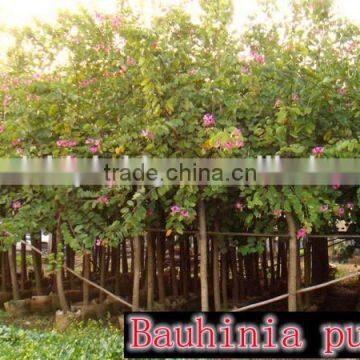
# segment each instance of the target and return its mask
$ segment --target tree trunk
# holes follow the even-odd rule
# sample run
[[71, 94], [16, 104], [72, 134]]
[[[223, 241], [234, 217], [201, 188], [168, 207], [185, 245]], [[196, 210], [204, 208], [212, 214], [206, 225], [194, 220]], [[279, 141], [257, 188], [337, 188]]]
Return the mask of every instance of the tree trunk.
[[164, 241], [163, 234], [158, 234], [157, 237], [156, 251], [156, 255], [157, 261], [156, 260], [157, 272], [158, 287], [159, 293], [159, 302], [163, 310], [165, 306], [165, 299], [166, 293], [165, 295], [164, 273]]
[[275, 283], [275, 272], [274, 261], [273, 244], [273, 238], [270, 238], [268, 239], [269, 243], [269, 247], [270, 265], [270, 272], [271, 278], [270, 276], [271, 286], [271, 291], [275, 290], [274, 289]]
[[139, 310], [140, 300], [140, 286], [141, 264], [141, 251], [140, 238], [139, 236], [135, 236], [133, 240], [133, 259], [132, 263], [133, 269], [133, 280], [132, 303], [132, 311], [137, 311]]
[[6, 262], [7, 257], [7, 253], [5, 251], [1, 251], [1, 287], [1, 291], [5, 293], [7, 290], [7, 283], [8, 285], [7, 276], [7, 270], [6, 265], [7, 267], [7, 260]]
[[121, 251], [120, 246], [119, 244], [117, 247], [112, 250], [115, 251], [114, 262], [115, 281], [114, 288], [115, 294], [118, 295], [120, 294], [120, 249]]
[[27, 272], [26, 253], [26, 245], [23, 243], [21, 243], [21, 280], [20, 278], [21, 284], [21, 290], [23, 291], [25, 290], [25, 286], [27, 279]]
[[[311, 245], [310, 240], [308, 237], [305, 239], [304, 246], [304, 284], [305, 288], [310, 286], [311, 284]], [[310, 304], [310, 295], [309, 293], [305, 293], [303, 298], [304, 306], [308, 307]]]
[[[36, 294], [39, 296], [43, 294], [42, 287], [42, 270], [38, 260], [38, 255], [33, 249], [31, 250], [33, 265], [35, 281]], [[37, 243], [35, 239], [33, 238], [31, 239], [34, 247], [37, 247]]]
[[[217, 242], [217, 238], [215, 236], [212, 240], [212, 248], [213, 262], [212, 260], [213, 268], [213, 279], [214, 301], [214, 305], [215, 311], [220, 311], [221, 309], [220, 288], [219, 265], [219, 254]], [[215, 231], [219, 232], [219, 226], [217, 222], [215, 222]]]
[[[73, 250], [71, 249], [69, 245], [67, 245], [66, 248], [66, 264], [69, 269], [74, 270], [74, 262], [75, 254]], [[67, 277], [69, 281], [70, 289], [75, 289], [75, 280], [73, 274], [69, 272], [67, 272]]]
[[153, 239], [152, 234], [147, 233], [145, 236], [147, 248], [147, 310], [151, 311], [153, 310], [154, 296], [154, 259], [155, 255], [154, 248], [154, 243]]
[[[57, 252], [58, 258], [57, 257], [56, 274], [56, 278], [57, 292], [59, 299], [60, 306], [63, 312], [66, 313], [70, 310], [68, 304], [66, 300], [63, 284], [63, 260], [59, 252]], [[61, 221], [60, 215], [58, 215], [56, 233], [56, 243], [58, 247], [58, 249], [62, 248], [61, 237], [60, 229]]]
[[[101, 244], [100, 251], [100, 285], [103, 289], [105, 287], [106, 269], [106, 258], [105, 260], [106, 252], [106, 248], [102, 245]], [[99, 291], [99, 299], [100, 303], [103, 303], [105, 299], [105, 293], [103, 293], [100, 289]]]
[[286, 219], [288, 224], [289, 236], [290, 234], [289, 243], [289, 255], [288, 278], [288, 291], [289, 295], [288, 302], [288, 311], [293, 312], [297, 310], [297, 297], [296, 293], [297, 289], [297, 253], [298, 255], [297, 249], [296, 228], [294, 219], [292, 213], [286, 212]]
[[[85, 250], [83, 257], [83, 275], [85, 279], [90, 280], [90, 254], [89, 252]], [[84, 310], [83, 313], [85, 313], [86, 309], [89, 304], [89, 285], [88, 283], [84, 281], [83, 284], [83, 306]]]
[[128, 273], [128, 269], [127, 254], [127, 245], [126, 247], [127, 242], [126, 239], [123, 239], [122, 244], [122, 273], [124, 274]]
[[201, 311], [209, 311], [209, 303], [208, 290], [207, 267], [207, 239], [206, 224], [206, 220], [205, 205], [203, 200], [200, 200], [199, 205], [199, 238], [200, 263], [200, 276], [201, 298]]
[[14, 262], [14, 253], [16, 255], [16, 247], [14, 252], [14, 246], [10, 246], [9, 250], [8, 251], [9, 264], [11, 280], [13, 299], [14, 300], [20, 300], [19, 288], [18, 286], [16, 270], [16, 265], [15, 260], [16, 262], [16, 257]]

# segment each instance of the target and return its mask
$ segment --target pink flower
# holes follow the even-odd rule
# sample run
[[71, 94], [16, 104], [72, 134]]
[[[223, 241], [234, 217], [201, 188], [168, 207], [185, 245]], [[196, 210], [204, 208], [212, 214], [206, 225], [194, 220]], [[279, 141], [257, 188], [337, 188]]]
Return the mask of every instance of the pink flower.
[[345, 213], [345, 209], [342, 207], [340, 207], [338, 211], [338, 215], [341, 216], [343, 216]]
[[241, 129], [237, 128], [236, 128], [232, 131], [231, 135], [235, 137], [239, 137], [242, 136], [242, 132]]
[[188, 72], [189, 75], [193, 76], [197, 74], [197, 69], [192, 68], [192, 70], [191, 68]]
[[235, 146], [238, 148], [242, 148], [244, 145], [243, 141], [238, 140], [238, 141], [235, 142]]
[[280, 99], [276, 99], [274, 106], [274, 108], [280, 108], [282, 104], [282, 103]]
[[203, 123], [204, 127], [212, 127], [214, 126], [216, 122], [215, 118], [213, 114], [208, 113], [203, 116]]
[[118, 28], [121, 24], [121, 18], [118, 16], [114, 16], [111, 20], [111, 24], [114, 29]]
[[226, 143], [225, 141], [224, 148], [227, 150], [231, 150], [234, 146], [234, 145], [231, 141], [227, 141]]
[[186, 210], [182, 210], [180, 213], [181, 216], [185, 217], [189, 217], [189, 212]]
[[299, 99], [299, 98], [298, 94], [294, 93], [293, 93], [291, 97], [291, 98], [293, 102], [297, 102]]
[[21, 144], [22, 140], [18, 138], [19, 139], [16, 139], [12, 140], [12, 144], [13, 146], [17, 146]]
[[23, 150], [23, 149], [19, 147], [15, 149], [15, 150], [17, 154], [17, 155], [22, 156], [24, 151]]
[[170, 208], [172, 216], [173, 214], [178, 213], [182, 210], [181, 209], [179, 206], [175, 205], [174, 205]]
[[102, 240], [99, 238], [98, 237], [95, 241], [95, 246], [100, 247], [102, 243]]
[[8, 107], [9, 104], [12, 99], [12, 96], [8, 95], [5, 95], [3, 102], [3, 106], [4, 108]]
[[298, 230], [296, 236], [297, 239], [301, 239], [305, 237], [307, 234], [307, 233], [306, 229], [302, 228]]
[[135, 63], [137, 63], [135, 59], [131, 57], [127, 57], [127, 58], [126, 62], [128, 66], [133, 66], [137, 64]]
[[4, 125], [0, 125], [0, 133], [3, 133], [5, 130], [5, 126]]
[[97, 145], [94, 145], [90, 147], [89, 150], [92, 154], [96, 154], [98, 152], [99, 148]]
[[323, 212], [327, 212], [329, 207], [327, 207], [329, 206], [325, 204], [320, 206], [320, 211]]
[[239, 201], [238, 200], [235, 204], [235, 208], [240, 211], [243, 211], [244, 205]]
[[95, 12], [95, 21], [98, 23], [100, 23], [104, 21], [105, 20], [105, 16], [98, 12]]
[[100, 140], [92, 138], [87, 138], [85, 142], [85, 144], [89, 145], [93, 145], [98, 146], [100, 144]]
[[107, 205], [109, 203], [109, 199], [108, 196], [104, 195], [102, 195], [97, 198], [97, 202], [103, 204]]
[[251, 55], [254, 61], [261, 65], [265, 63], [265, 56], [256, 52], [257, 51], [253, 51], [252, 50]]
[[338, 183], [334, 183], [332, 186], [332, 188], [336, 190], [340, 188], [340, 184]]
[[346, 205], [346, 206], [349, 210], [353, 210], [354, 208], [354, 204], [352, 202], [348, 202]]
[[324, 151], [324, 148], [320, 146], [316, 147], [315, 146], [312, 150], [312, 154], [315, 155], [322, 155]]
[[282, 210], [278, 209], [274, 209], [276, 210], [273, 210], [273, 215], [277, 217], [280, 217], [282, 214]]
[[62, 140], [60, 139], [56, 141], [56, 145], [60, 148], [71, 148], [76, 146], [77, 144], [78, 143], [74, 140]]
[[142, 136], [147, 139], [150, 140], [154, 140], [155, 136], [154, 133], [147, 129], [143, 129], [142, 131], [141, 129], [141, 136]]
[[21, 202], [19, 201], [14, 201], [11, 206], [12, 206], [13, 210], [17, 210], [21, 208], [22, 206]]
[[241, 68], [241, 74], [246, 74], [246, 75], [250, 73], [250, 69], [248, 65], [243, 65]]
[[344, 96], [346, 94], [346, 90], [345, 86], [342, 86], [342, 87], [338, 89], [338, 94], [342, 96]]

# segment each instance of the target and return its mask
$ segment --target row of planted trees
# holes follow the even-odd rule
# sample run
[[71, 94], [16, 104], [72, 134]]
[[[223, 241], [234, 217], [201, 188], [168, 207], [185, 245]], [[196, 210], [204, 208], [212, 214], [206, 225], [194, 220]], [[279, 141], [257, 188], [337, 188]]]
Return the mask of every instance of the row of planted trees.
[[[279, 155], [283, 157], [357, 157], [359, 153], [359, 27], [331, 15], [331, 1], [293, 1], [291, 15], [279, 23], [271, 21], [274, 10], [269, 2], [262, 11], [269, 22], [253, 21], [234, 35], [229, 29], [233, 16], [231, 0], [199, 1], [202, 11], [199, 22], [193, 23], [182, 9], [172, 9], [145, 28], [122, 2], [117, 14], [63, 13], [55, 25], [42, 24], [11, 32], [16, 43], [8, 52], [6, 61], [2, 66], [0, 93], [2, 104], [0, 127], [1, 156], [43, 157], [48, 155], [86, 157], [96, 154], [102, 157], [147, 155], [161, 157], [253, 157], [259, 155]], [[213, 187], [179, 186], [154, 188], [123, 186], [69, 188], [65, 187], [1, 187], [2, 285], [8, 290], [9, 278], [15, 299], [26, 289], [41, 294], [56, 289], [63, 309], [67, 309], [66, 289], [82, 288], [81, 296], [86, 304], [93, 295], [86, 283], [80, 286], [71, 272], [62, 271], [61, 263], [82, 272], [84, 276], [131, 300], [134, 309], [141, 307], [154, 308], [154, 299], [164, 309], [167, 297], [182, 294], [189, 301], [191, 293], [202, 309], [213, 308], [237, 306], [244, 297], [257, 295], [264, 290], [277, 293], [298, 270], [288, 252], [313, 233], [334, 232], [336, 220], [347, 220], [357, 232], [358, 188], [335, 183], [330, 186], [265, 186]], [[39, 235], [42, 228], [53, 234], [53, 246], [48, 262], [55, 267], [51, 276], [44, 276], [41, 257], [33, 251], [30, 277], [26, 274], [24, 248], [19, 276], [16, 272], [14, 244], [30, 232], [34, 246], [39, 247]], [[312, 258], [325, 260], [314, 261], [313, 280], [319, 282], [324, 269], [316, 265], [326, 263], [326, 242], [316, 238], [312, 244]], [[275, 233], [292, 235], [275, 240], [256, 236], [222, 236], [217, 232]]]

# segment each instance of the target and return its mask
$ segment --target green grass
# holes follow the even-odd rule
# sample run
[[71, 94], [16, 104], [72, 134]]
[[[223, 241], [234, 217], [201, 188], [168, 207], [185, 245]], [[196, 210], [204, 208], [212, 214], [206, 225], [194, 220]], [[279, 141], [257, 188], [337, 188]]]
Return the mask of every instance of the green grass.
[[123, 338], [120, 332], [116, 329], [110, 326], [105, 326], [94, 321], [83, 324], [73, 324], [65, 333], [60, 333], [50, 329], [44, 330], [26, 329], [11, 325], [4, 325], [0, 324], [0, 360], [11, 360], [15, 359], [20, 360], [26, 359], [30, 360], [37, 359], [42, 360], [49, 359], [53, 360], [57, 359], [61, 360], [100, 359], [104, 360], [109, 359], [123, 359]]

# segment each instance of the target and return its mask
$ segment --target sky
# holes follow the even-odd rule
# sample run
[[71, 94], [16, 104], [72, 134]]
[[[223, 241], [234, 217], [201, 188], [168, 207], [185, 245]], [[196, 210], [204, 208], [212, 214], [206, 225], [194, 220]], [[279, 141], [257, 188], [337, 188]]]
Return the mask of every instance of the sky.
[[[58, 10], [63, 9], [76, 10], [79, 4], [93, 11], [112, 12], [116, 10], [117, 0], [0, 0], [0, 28], [3, 26], [21, 26], [31, 24], [34, 17], [50, 22], [54, 21]], [[196, 0], [131, 0], [132, 5], [136, 3], [144, 8], [142, 14], [148, 19], [159, 11], [159, 3], [165, 5], [186, 3], [186, 7], [191, 14], [196, 14], [199, 10]], [[360, 0], [335, 0], [336, 9], [338, 14], [346, 17], [360, 24]], [[235, 18], [235, 25], [241, 25], [248, 16], [256, 11], [256, 0], [234, 0]], [[0, 35], [0, 51], [3, 51], [8, 46], [10, 39]], [[282, 10], [286, 13], [289, 0], [278, 0]]]

